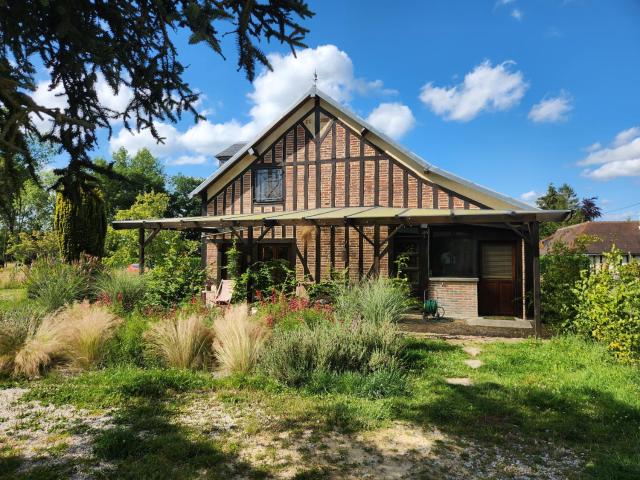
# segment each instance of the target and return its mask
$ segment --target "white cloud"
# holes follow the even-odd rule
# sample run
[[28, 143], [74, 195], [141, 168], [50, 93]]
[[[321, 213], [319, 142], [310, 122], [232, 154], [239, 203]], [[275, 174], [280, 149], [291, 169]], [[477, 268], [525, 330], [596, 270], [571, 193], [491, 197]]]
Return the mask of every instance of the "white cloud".
[[536, 201], [541, 195], [540, 193], [534, 190], [530, 190], [530, 191], [524, 193], [520, 195], [520, 199], [524, 202], [533, 206], [536, 206]]
[[177, 158], [168, 160], [166, 164], [173, 165], [197, 165], [207, 163], [207, 157], [203, 155], [190, 156], [188, 155], [183, 155]]
[[466, 121], [471, 120], [485, 110], [506, 110], [518, 104], [524, 95], [528, 86], [521, 71], [511, 72], [510, 67], [515, 64], [509, 60], [493, 67], [490, 61], [486, 60], [464, 76], [463, 82], [457, 85], [448, 87], [435, 87], [432, 83], [428, 83], [421, 88], [420, 100], [435, 113], [449, 120]]
[[[111, 151], [123, 147], [133, 151], [146, 147], [155, 155], [173, 162], [172, 158], [206, 156], [211, 157], [232, 143], [249, 140], [280, 115], [311, 87], [316, 73], [318, 78], [317, 84], [319, 88], [340, 102], [347, 103], [355, 96], [373, 93], [387, 95], [395, 92], [385, 88], [381, 80], [369, 81], [355, 76], [353, 63], [348, 55], [333, 45], [325, 45], [312, 49], [305, 49], [289, 55], [273, 54], [268, 56], [274, 70], [262, 70], [253, 83], [253, 89], [247, 96], [251, 104], [248, 120], [244, 122], [236, 119], [216, 123], [209, 120], [201, 121], [182, 132], [169, 124], [157, 123], [160, 133], [167, 138], [164, 145], [158, 145], [147, 130], [131, 133], [122, 128], [110, 141]], [[413, 117], [409, 110], [410, 118], [404, 112], [396, 112], [395, 132], [399, 133], [409, 128]]]
[[640, 176], [640, 127], [633, 127], [617, 134], [609, 147], [603, 147], [599, 144], [592, 145], [588, 151], [590, 153], [578, 162], [578, 165], [587, 167], [582, 172], [584, 176], [599, 180], [609, 180], [617, 177]]
[[559, 96], [543, 99], [532, 107], [528, 115], [529, 119], [536, 123], [552, 123], [564, 121], [567, 119], [567, 115], [573, 108], [571, 97], [567, 93], [563, 92]]
[[499, 0], [496, 2], [496, 6], [501, 6], [508, 5], [512, 3], [514, 3], [515, 0]]
[[617, 134], [613, 142], [613, 147], [620, 147], [632, 141], [636, 138], [640, 136], [640, 127], [632, 127]]
[[511, 13], [511, 16], [515, 19], [519, 21], [522, 20], [523, 16], [524, 16], [523, 12], [519, 9], [518, 8], [514, 8]]
[[395, 139], [398, 139], [408, 132], [415, 124], [415, 119], [409, 107], [400, 103], [380, 103], [370, 114], [367, 118], [367, 122], [387, 135]]
[[[98, 79], [96, 85], [96, 93], [101, 104], [119, 114], [123, 112], [133, 97], [131, 89], [123, 85], [119, 89], [117, 94], [113, 91], [101, 73], [98, 73]], [[62, 84], [58, 84], [55, 88], [50, 89], [50, 78], [37, 83], [36, 88], [32, 96], [33, 100], [39, 105], [47, 108], [63, 110], [68, 107], [67, 97]], [[50, 130], [53, 123], [49, 116], [43, 115], [41, 119], [36, 115], [32, 113], [32, 118], [38, 129], [43, 132]], [[116, 124], [120, 122], [121, 118], [115, 118], [111, 121]]]

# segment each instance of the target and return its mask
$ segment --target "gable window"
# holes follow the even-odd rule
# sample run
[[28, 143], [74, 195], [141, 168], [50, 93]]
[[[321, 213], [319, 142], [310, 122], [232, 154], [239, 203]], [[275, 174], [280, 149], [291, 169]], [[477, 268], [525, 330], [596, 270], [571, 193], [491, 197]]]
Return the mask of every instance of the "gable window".
[[255, 184], [254, 182], [254, 198], [256, 203], [266, 203], [282, 201], [284, 196], [283, 181], [283, 172], [282, 168], [259, 168], [254, 171]]

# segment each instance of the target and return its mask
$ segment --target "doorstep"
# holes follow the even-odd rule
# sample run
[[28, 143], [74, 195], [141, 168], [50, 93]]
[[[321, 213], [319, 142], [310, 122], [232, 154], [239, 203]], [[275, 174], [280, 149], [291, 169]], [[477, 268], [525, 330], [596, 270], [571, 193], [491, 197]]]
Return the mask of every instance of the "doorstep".
[[481, 317], [471, 318], [466, 319], [466, 323], [471, 326], [493, 327], [504, 328], [529, 329], [533, 328], [532, 322], [528, 320], [514, 318], [512, 319], [497, 319]]

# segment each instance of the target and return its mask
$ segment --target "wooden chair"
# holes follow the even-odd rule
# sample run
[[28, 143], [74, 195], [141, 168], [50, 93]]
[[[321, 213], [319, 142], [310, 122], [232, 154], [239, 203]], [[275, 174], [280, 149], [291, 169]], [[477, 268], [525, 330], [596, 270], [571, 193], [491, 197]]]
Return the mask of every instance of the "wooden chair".
[[215, 297], [210, 300], [210, 303], [217, 305], [227, 305], [231, 303], [232, 296], [235, 283], [233, 280], [226, 280], [222, 279], [216, 291]]

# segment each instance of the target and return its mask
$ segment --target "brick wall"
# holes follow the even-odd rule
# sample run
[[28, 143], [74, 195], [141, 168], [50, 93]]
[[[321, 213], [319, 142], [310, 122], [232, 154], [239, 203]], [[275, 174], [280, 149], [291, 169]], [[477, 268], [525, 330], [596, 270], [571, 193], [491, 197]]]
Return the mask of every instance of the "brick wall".
[[459, 318], [469, 318], [478, 316], [478, 285], [477, 281], [471, 281], [467, 279], [460, 280], [449, 279], [445, 280], [429, 280], [428, 293], [429, 298], [436, 299], [439, 305], [444, 307], [446, 317]]

